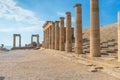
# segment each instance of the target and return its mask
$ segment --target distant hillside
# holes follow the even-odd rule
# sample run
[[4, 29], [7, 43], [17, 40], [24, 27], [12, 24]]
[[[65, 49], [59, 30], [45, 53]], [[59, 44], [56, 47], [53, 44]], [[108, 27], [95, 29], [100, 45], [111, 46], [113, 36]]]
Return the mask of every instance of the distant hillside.
[[[108, 40], [115, 39], [117, 42], [117, 34], [118, 36], [117, 31], [117, 24], [112, 24], [110, 25], [103, 26], [100, 28], [100, 32], [101, 42], [103, 42]], [[90, 37], [90, 29], [88, 28], [89, 29], [84, 29], [83, 32], [83, 39], [88, 39], [89, 41]]]

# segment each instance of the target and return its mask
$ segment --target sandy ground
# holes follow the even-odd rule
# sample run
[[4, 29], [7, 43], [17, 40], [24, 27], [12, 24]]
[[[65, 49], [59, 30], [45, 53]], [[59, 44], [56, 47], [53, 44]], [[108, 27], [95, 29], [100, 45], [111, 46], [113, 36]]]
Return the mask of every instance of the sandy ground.
[[[40, 50], [21, 50], [13, 51], [2, 53], [0, 53], [0, 80], [117, 80], [117, 79], [101, 72], [94, 72], [96, 73], [90, 72], [88, 71], [88, 67], [85, 66], [81, 64], [73, 63], [58, 56], [54, 56], [49, 50], [42, 49]], [[55, 52], [56, 51], [52, 52], [55, 53]]]

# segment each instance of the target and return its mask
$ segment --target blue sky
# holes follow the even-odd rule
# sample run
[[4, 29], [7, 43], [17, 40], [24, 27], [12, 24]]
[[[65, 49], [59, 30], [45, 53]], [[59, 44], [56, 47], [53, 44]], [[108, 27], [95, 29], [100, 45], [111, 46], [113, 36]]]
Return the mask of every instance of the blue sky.
[[[79, 3], [83, 4], [82, 5], [82, 17], [83, 23], [82, 21], [83, 28], [88, 28], [90, 24], [90, 0], [0, 0], [0, 44], [3, 44], [11, 46], [13, 45], [13, 35], [14, 33], [18, 33], [21, 34], [22, 38], [22, 45], [27, 44], [25, 43], [30, 43], [31, 39], [31, 34], [39, 34], [40, 36], [40, 41], [41, 43], [43, 39], [43, 35], [42, 26], [47, 20], [53, 20], [51, 21], [59, 20], [59, 17], [65, 17], [65, 12], [70, 11], [72, 14], [72, 25], [74, 28], [75, 24], [75, 9], [73, 8], [74, 4]], [[100, 25], [106, 25], [114, 23], [118, 22], [117, 21], [117, 13], [120, 9], [120, 0], [99, 0], [100, 14]]]

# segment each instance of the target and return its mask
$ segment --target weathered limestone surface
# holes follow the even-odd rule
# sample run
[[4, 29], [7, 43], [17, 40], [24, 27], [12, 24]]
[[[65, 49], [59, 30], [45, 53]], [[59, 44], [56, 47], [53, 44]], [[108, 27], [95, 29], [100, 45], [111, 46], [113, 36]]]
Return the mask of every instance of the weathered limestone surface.
[[51, 25], [49, 28], [49, 49], [51, 49]]
[[52, 49], [55, 49], [55, 23], [53, 21], [52, 26]]
[[75, 52], [76, 54], [80, 54], [83, 53], [82, 42], [82, 9], [81, 4], [77, 4], [74, 6], [76, 9], [76, 29], [75, 42]]
[[47, 28], [47, 49], [49, 49], [49, 32]]
[[71, 13], [70, 12], [66, 12], [66, 52], [71, 52], [72, 50], [72, 34], [71, 21]]
[[90, 27], [91, 25], [90, 30], [90, 57], [100, 57], [101, 56], [100, 53], [100, 31], [99, 18], [99, 0], [90, 0]]
[[45, 48], [47, 48], [47, 30], [45, 30]]
[[120, 12], [118, 12], [118, 62], [120, 62]]
[[59, 45], [59, 49], [60, 51], [64, 51], [65, 49], [65, 38], [64, 34], [65, 36], [64, 32], [65, 28], [64, 30], [64, 17], [60, 17], [60, 37], [59, 41], [60, 39]]
[[56, 21], [55, 24], [55, 49], [58, 50], [59, 50], [59, 21]]
[[44, 39], [42, 43], [42, 47], [45, 48], [45, 31], [43, 31], [43, 33]]
[[52, 23], [54, 22], [50, 21], [45, 21], [47, 22], [43, 25], [43, 29], [45, 32], [45, 37], [44, 35], [45, 39], [44, 41], [45, 47], [45, 48], [50, 49], [52, 48]]

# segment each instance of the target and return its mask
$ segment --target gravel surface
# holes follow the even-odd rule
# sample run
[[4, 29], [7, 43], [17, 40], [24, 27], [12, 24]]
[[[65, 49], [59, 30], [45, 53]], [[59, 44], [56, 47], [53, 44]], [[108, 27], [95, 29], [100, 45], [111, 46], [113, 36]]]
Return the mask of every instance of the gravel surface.
[[[108, 75], [101, 72], [89, 72], [87, 67], [86, 66], [81, 64], [73, 63], [58, 56], [54, 56], [49, 50], [41, 49], [39, 50], [22, 50], [12, 51], [5, 53], [0, 53], [0, 80], [118, 80], [113, 77]], [[55, 51], [52, 52], [55, 53]]]

